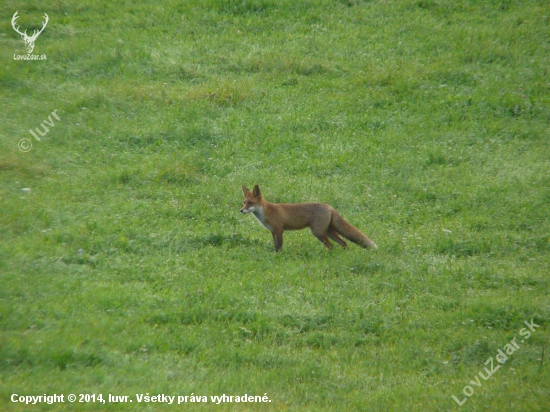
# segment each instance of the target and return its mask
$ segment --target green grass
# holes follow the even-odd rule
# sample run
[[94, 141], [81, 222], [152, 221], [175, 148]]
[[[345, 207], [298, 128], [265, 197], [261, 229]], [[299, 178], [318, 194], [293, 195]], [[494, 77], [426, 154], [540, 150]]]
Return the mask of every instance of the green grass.
[[[550, 9], [546, 1], [271, 1], [267, 0], [127, 2], [28, 1], [24, 5], [8, 0], [0, 12], [0, 341], [0, 409], [8, 411], [47, 410], [98, 410], [98, 404], [26, 405], [9, 401], [11, 394], [95, 393], [132, 396], [133, 404], [104, 404], [100, 410], [180, 410], [173, 405], [137, 404], [134, 394], [199, 395], [268, 395], [272, 403], [203, 405], [200, 410], [247, 410], [544, 411], [550, 408], [548, 344], [550, 241], [550, 79]], [[308, 231], [286, 232], [284, 251], [275, 254], [270, 233], [249, 216], [241, 215], [242, 186], [260, 185], [266, 199], [276, 202], [318, 201], [328, 203], [378, 244], [376, 252], [354, 246], [329, 252]], [[532, 318], [540, 327], [460, 408], [451, 397], [464, 398], [462, 390]], [[15, 61], [12, 55], [25, 53], [24, 44], [9, 23], [17, 9], [21, 28], [39, 28], [43, 12], [51, 18], [33, 53], [47, 55], [47, 61]], [[39, 143], [29, 134], [56, 109], [60, 119]], [[32, 139], [33, 149], [25, 154], [17, 149], [20, 138]]]

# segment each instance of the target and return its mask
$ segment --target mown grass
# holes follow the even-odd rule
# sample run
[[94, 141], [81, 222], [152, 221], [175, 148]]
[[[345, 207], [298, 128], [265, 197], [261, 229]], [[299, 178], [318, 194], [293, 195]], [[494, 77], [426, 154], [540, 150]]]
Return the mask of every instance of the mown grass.
[[[0, 131], [0, 401], [2, 410], [96, 410], [95, 404], [27, 406], [10, 402], [11, 394], [70, 393], [200, 395], [269, 394], [271, 404], [202, 406], [208, 410], [547, 410], [550, 404], [548, 363], [543, 354], [548, 341], [550, 155], [548, 147], [549, 105], [549, 7], [545, 1], [488, 1], [214, 1], [199, 2], [27, 2], [24, 6], [9, 0], [0, 12], [0, 67], [2, 127]], [[329, 203], [379, 244], [375, 252], [353, 246], [328, 252], [308, 231], [286, 233], [283, 252], [275, 254], [270, 234], [249, 217], [239, 214], [242, 185], [260, 184], [267, 199], [278, 202], [320, 201]], [[462, 390], [531, 318], [541, 327], [460, 408], [451, 397], [464, 398]], [[37, 40], [35, 53], [48, 55], [48, 61], [13, 61], [13, 54], [24, 54], [24, 44], [9, 25], [14, 11], [19, 10], [21, 27], [37, 28], [44, 11], [51, 17], [47, 28]], [[61, 119], [29, 153], [19, 152], [16, 144], [55, 110]], [[168, 410], [156, 404], [138, 404], [102, 405], [102, 409]]]

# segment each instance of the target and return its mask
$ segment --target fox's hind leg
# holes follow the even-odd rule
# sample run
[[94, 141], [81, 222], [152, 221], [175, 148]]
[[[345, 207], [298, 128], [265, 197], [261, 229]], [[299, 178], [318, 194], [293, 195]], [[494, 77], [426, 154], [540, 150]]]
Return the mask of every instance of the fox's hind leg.
[[336, 231], [329, 227], [329, 228], [327, 231], [327, 236], [331, 239], [335, 241], [343, 247], [343, 248], [347, 248], [347, 243], [341, 239], [341, 238]]
[[311, 231], [315, 237], [316, 236], [330, 251], [333, 247], [327, 236], [327, 234], [323, 231], [317, 229], [311, 228]]

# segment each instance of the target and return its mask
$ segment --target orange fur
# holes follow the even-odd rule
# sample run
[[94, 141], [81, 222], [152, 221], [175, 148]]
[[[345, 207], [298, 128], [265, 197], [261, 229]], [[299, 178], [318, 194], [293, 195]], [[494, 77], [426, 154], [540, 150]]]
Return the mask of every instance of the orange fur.
[[328, 249], [333, 249], [329, 237], [345, 248], [347, 244], [341, 239], [339, 235], [365, 248], [377, 248], [376, 244], [368, 237], [349, 223], [333, 208], [329, 204], [317, 203], [278, 204], [266, 201], [261, 194], [259, 186], [255, 185], [252, 191], [243, 186], [244, 204], [240, 211], [244, 213], [253, 213], [266, 229], [271, 231], [277, 252], [283, 247], [283, 230], [299, 230], [309, 227], [311, 231]]

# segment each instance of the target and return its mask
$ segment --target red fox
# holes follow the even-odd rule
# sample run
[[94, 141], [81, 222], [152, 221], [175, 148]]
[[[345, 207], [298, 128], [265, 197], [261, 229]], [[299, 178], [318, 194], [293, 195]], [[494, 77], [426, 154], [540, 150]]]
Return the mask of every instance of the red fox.
[[328, 204], [318, 203], [278, 204], [266, 201], [261, 194], [259, 186], [255, 185], [252, 192], [243, 185], [244, 203], [239, 212], [246, 214], [252, 212], [262, 225], [272, 233], [276, 251], [282, 250], [283, 242], [283, 230], [297, 230], [309, 227], [311, 231], [330, 251], [333, 247], [329, 237], [346, 249], [347, 245], [339, 236], [340, 235], [365, 248], [377, 248], [376, 244], [368, 237], [341, 217], [339, 213]]

